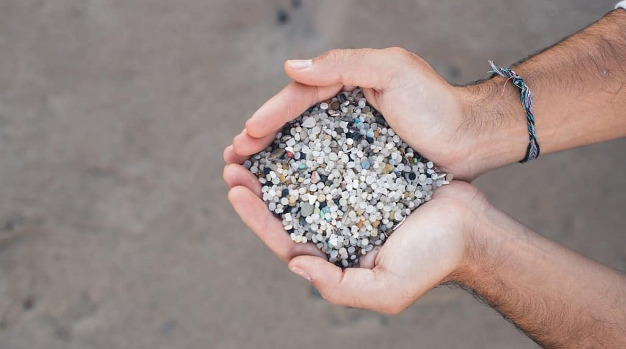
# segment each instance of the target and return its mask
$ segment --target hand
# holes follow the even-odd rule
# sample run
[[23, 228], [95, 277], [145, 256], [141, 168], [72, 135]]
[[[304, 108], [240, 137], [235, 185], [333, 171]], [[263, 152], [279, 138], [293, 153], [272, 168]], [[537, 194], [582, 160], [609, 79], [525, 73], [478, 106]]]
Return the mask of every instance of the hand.
[[229, 200], [242, 219], [264, 242], [275, 253], [289, 264], [290, 270], [312, 282], [324, 298], [331, 303], [374, 310], [386, 313], [398, 313], [408, 306], [433, 287], [443, 282], [452, 280], [458, 274], [462, 274], [465, 267], [470, 264], [470, 249], [475, 236], [477, 220], [489, 206], [482, 195], [471, 185], [456, 181], [435, 191], [433, 198], [411, 214], [401, 226], [395, 230], [383, 246], [375, 249], [363, 257], [359, 268], [348, 268], [344, 270], [327, 261], [326, 256], [311, 243], [301, 244], [292, 242], [279, 220], [270, 213], [260, 198], [260, 186], [254, 176], [239, 164], [226, 165], [224, 175], [230, 187]]
[[479, 131], [474, 124], [484, 126], [470, 115], [473, 95], [467, 88], [453, 87], [440, 76], [421, 58], [399, 47], [379, 50], [369, 49], [330, 51], [312, 60], [290, 61], [285, 62], [285, 71], [294, 81], [269, 100], [247, 121], [245, 129], [233, 139], [233, 145], [225, 149], [224, 158], [227, 163], [241, 163], [249, 156], [265, 148], [272, 140], [275, 133], [288, 121], [296, 117], [312, 105], [332, 97], [342, 90], [360, 86], [369, 102], [384, 115], [388, 122], [401, 138], [417, 151], [440, 166], [443, 170], [454, 174], [457, 178], [470, 180], [494, 166], [484, 162], [481, 154], [485, 149]]

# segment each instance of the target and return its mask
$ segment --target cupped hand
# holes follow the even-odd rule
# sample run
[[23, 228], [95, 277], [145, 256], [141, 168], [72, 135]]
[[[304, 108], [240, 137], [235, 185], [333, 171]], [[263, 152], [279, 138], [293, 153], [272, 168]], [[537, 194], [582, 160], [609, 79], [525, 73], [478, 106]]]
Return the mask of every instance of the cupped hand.
[[470, 180], [487, 170], [476, 158], [477, 150], [476, 131], [469, 113], [468, 93], [462, 88], [452, 86], [439, 75], [421, 58], [401, 48], [376, 49], [333, 50], [311, 60], [286, 61], [284, 70], [293, 81], [264, 104], [246, 123], [245, 129], [234, 138], [232, 145], [225, 149], [224, 158], [227, 163], [241, 163], [249, 156], [265, 148], [272, 140], [275, 133], [288, 121], [298, 116], [313, 104], [329, 99], [342, 90], [358, 86], [362, 88], [369, 103], [382, 113], [390, 125], [403, 140], [420, 153], [460, 179]]
[[397, 228], [381, 248], [377, 248], [363, 257], [359, 268], [342, 269], [327, 261], [326, 256], [311, 243], [304, 244], [292, 242], [279, 220], [270, 213], [260, 198], [260, 186], [254, 176], [241, 165], [232, 164], [225, 167], [224, 176], [230, 187], [229, 200], [242, 219], [263, 241], [273, 252], [288, 263], [290, 270], [313, 283], [323, 297], [331, 303], [374, 310], [385, 313], [398, 313], [436, 285], [451, 280], [465, 269], [469, 263], [471, 247], [477, 232], [477, 222], [489, 205], [479, 191], [467, 183], [455, 181], [435, 191], [433, 198], [414, 211], [401, 226]]

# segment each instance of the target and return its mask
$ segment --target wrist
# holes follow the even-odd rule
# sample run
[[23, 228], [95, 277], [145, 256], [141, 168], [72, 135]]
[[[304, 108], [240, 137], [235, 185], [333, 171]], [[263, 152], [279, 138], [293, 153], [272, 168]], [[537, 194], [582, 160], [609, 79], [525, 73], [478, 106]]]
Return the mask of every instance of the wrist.
[[474, 164], [478, 175], [505, 165], [517, 162], [524, 158], [528, 144], [528, 133], [525, 113], [519, 99], [519, 90], [500, 76], [471, 85], [460, 87], [463, 107], [464, 126], [463, 130], [469, 137], [473, 137], [472, 145], [467, 160], [469, 164]]
[[499, 264], [506, 256], [507, 241], [512, 239], [510, 233], [520, 228], [520, 224], [493, 206], [483, 197], [479, 202], [473, 202], [468, 208], [472, 213], [463, 233], [465, 244], [463, 257], [455, 270], [444, 280], [462, 284], [481, 293], [485, 287], [494, 281], [489, 279], [494, 276]]
[[472, 290], [491, 305], [499, 308], [504, 300], [501, 295], [505, 294], [503, 280], [509, 276], [512, 271], [521, 271], [527, 269], [527, 265], [538, 258], [536, 246], [529, 244], [529, 230], [523, 225], [485, 201], [486, 207], [478, 214], [472, 228], [465, 232], [467, 237], [464, 257], [462, 262], [448, 280], [463, 285]]
[[455, 219], [462, 223], [459, 232], [462, 245], [460, 253], [452, 270], [441, 282], [453, 282], [471, 286], [476, 278], [481, 277], [481, 270], [486, 270], [494, 257], [491, 252], [498, 249], [496, 245], [501, 243], [502, 229], [497, 229], [512, 219], [491, 205], [480, 191], [472, 185], [465, 182], [454, 181], [449, 185], [440, 189], [437, 200], [443, 200], [442, 196], [453, 196], [454, 200], [447, 203], [447, 208], [453, 210]]

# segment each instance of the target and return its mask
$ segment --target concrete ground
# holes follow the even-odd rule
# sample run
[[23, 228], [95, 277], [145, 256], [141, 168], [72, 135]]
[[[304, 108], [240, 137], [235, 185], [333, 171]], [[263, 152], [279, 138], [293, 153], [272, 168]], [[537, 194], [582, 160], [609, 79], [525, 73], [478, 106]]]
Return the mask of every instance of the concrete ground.
[[[399, 316], [386, 316], [366, 311], [331, 306], [315, 295], [308, 284], [288, 271], [239, 220], [225, 198], [227, 189], [221, 178], [223, 149], [253, 111], [288, 81], [281, 70], [284, 59], [310, 57], [334, 47], [381, 47], [399, 45], [420, 54], [451, 82], [464, 83], [486, 76], [488, 58], [505, 66], [593, 22], [612, 8], [614, 1], [557, 0], [460, 2], [427, 0], [318, 1], [314, 2], [218, 0], [3, 0], [0, 5], [0, 349], [103, 348], [326, 348], [532, 348], [536, 346], [494, 312], [461, 291], [437, 287]], [[589, 257], [625, 272], [626, 268], [626, 237], [622, 223], [626, 199], [626, 139], [547, 156], [528, 165], [511, 165], [475, 181], [493, 203], [537, 231]]]

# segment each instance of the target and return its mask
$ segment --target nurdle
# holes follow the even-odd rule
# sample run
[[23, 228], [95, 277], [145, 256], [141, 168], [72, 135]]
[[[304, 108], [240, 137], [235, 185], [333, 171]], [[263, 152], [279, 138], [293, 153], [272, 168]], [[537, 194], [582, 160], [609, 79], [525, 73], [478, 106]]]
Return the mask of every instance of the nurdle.
[[361, 90], [357, 88], [350, 92], [343, 92], [329, 100], [316, 105], [285, 125], [268, 147], [245, 161], [244, 166], [257, 176], [262, 186], [262, 198], [270, 210], [280, 219], [291, 240], [297, 243], [313, 243], [327, 255], [329, 261], [341, 267], [351, 267], [357, 265], [360, 257], [383, 243], [414, 209], [430, 199], [434, 189], [450, 182], [451, 175], [440, 172], [434, 164], [421, 156], [404, 142], [390, 127], [382, 115], [367, 103]]

